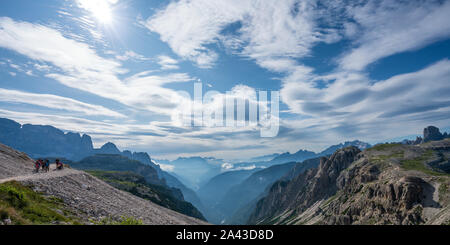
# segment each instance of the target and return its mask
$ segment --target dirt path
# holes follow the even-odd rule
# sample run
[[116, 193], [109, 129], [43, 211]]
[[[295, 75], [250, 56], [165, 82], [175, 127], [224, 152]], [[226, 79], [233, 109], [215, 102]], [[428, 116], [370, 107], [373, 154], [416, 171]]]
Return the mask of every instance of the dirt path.
[[21, 182], [29, 180], [31, 181], [34, 180], [48, 179], [66, 176], [72, 174], [80, 174], [80, 171], [72, 169], [66, 168], [62, 170], [56, 170], [56, 166], [52, 163], [50, 166], [50, 171], [48, 172], [42, 172], [42, 170], [41, 169], [39, 173], [33, 173], [17, 176], [6, 178], [0, 179], [0, 184], [3, 183], [10, 181], [14, 181], [13, 180]]
[[424, 207], [423, 212], [424, 216], [428, 219], [432, 219], [440, 210], [441, 212], [441, 207], [439, 204], [439, 192], [438, 192], [440, 185], [440, 183], [436, 182], [431, 185], [427, 188], [424, 189], [425, 197], [424, 201], [423, 202]]

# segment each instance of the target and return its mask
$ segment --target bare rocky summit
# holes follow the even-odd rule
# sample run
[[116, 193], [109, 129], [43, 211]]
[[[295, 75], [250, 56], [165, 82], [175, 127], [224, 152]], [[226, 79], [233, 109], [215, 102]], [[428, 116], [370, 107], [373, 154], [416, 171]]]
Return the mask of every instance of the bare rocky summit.
[[167, 225], [171, 224], [184, 225], [206, 224], [205, 222], [176, 212], [157, 205], [151, 202], [115, 188], [85, 172], [68, 168], [61, 171], [53, 171], [53, 169], [48, 173], [33, 173], [33, 161], [27, 155], [0, 144], [0, 183], [14, 180], [31, 187], [37, 192], [41, 193], [47, 196], [53, 196], [62, 199], [65, 205], [76, 214], [84, 223], [89, 224], [93, 219], [98, 221], [104, 218], [110, 218], [131, 217], [141, 220], [145, 224], [160, 224]]

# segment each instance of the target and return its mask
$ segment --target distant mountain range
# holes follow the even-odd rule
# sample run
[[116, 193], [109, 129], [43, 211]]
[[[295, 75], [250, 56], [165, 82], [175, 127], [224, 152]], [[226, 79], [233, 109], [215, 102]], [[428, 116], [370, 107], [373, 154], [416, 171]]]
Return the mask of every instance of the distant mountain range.
[[359, 149], [362, 150], [368, 149], [368, 148], [372, 147], [371, 145], [365, 142], [362, 142], [358, 140], [353, 140], [355, 141], [349, 141], [328, 147], [328, 148], [318, 154], [320, 156], [328, 156], [334, 154], [337, 150], [345, 148], [350, 146], [354, 146]]
[[[252, 159], [266, 159], [263, 161], [253, 161], [236, 163], [232, 166], [235, 168], [242, 168], [251, 166], [260, 167], [269, 167], [277, 164], [281, 164], [291, 162], [301, 162], [305, 160], [333, 154], [336, 150], [344, 148], [350, 146], [354, 146], [362, 150], [370, 148], [371, 146], [370, 144], [357, 140], [353, 140], [355, 141], [350, 141], [331, 146], [321, 152], [317, 153], [310, 151], [302, 149], [294, 153], [287, 152], [279, 154], [277, 153], [260, 157], [256, 157]], [[270, 158], [271, 155], [274, 158]]]

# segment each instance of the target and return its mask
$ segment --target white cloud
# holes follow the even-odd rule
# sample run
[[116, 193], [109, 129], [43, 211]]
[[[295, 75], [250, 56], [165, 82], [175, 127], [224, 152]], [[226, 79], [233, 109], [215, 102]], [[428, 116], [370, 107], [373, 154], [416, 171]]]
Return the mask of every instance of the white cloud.
[[[450, 2], [446, 1], [373, 1], [345, 3], [338, 1], [329, 1], [323, 2], [314, 0], [306, 1], [289, 0], [285, 1], [231, 0], [185, 0], [171, 3], [146, 21], [145, 26], [150, 30], [159, 34], [162, 41], [167, 42], [173, 51], [181, 57], [195, 62], [201, 67], [209, 68], [213, 66], [219, 55], [209, 45], [221, 43], [232, 53], [252, 58], [262, 67], [277, 72], [288, 72], [296, 68], [297, 62], [292, 58], [301, 58], [311, 54], [311, 48], [319, 42], [331, 43], [341, 40], [343, 36], [351, 40], [354, 47], [339, 59], [340, 66], [345, 69], [360, 70], [381, 58], [422, 47], [430, 43], [450, 36], [447, 14], [450, 10]], [[238, 29], [233, 32], [223, 31], [232, 24]], [[178, 26], [183, 26], [182, 31]]]
[[[108, 71], [113, 74], [115, 74], [114, 70], [123, 73], [123, 69], [120, 69], [120, 64], [114, 61], [105, 59], [100, 57], [86, 44], [74, 41], [65, 37], [59, 32], [53, 29], [41, 25], [33, 24], [26, 22], [18, 22], [6, 17], [0, 17], [0, 46], [10, 49], [36, 60], [49, 62], [69, 72], [80, 72], [84, 73], [91, 72]], [[37, 44], [35, 40], [40, 40]]]
[[142, 61], [149, 60], [149, 59], [142, 55], [134, 52], [135, 51], [128, 50], [130, 51], [126, 51], [123, 55], [117, 55], [116, 57], [117, 59], [122, 61], [126, 61], [131, 59], [132, 60], [137, 60]]
[[183, 58], [196, 62], [198, 66], [206, 68], [211, 67], [217, 58], [217, 54], [203, 46], [214, 42], [214, 39], [218, 37], [221, 29], [230, 22], [238, 20], [240, 16], [240, 8], [236, 8], [230, 9], [237, 1], [220, 2], [216, 1], [181, 1], [170, 3], [165, 9], [160, 11], [154, 16], [146, 21], [145, 26], [151, 30], [160, 34], [161, 40], [168, 43], [174, 52]]
[[45, 64], [43, 64], [35, 63], [34, 65], [35, 69], [39, 70], [40, 71], [50, 71], [51, 67]]
[[[448, 17], [450, 10], [450, 2], [446, 1], [439, 3], [439, 1], [380, 1], [382, 2], [369, 1], [366, 5], [349, 8], [348, 12], [358, 25], [345, 23], [347, 35], [351, 36], [356, 44], [356, 48], [345, 54], [340, 60], [340, 64], [342, 68], [352, 70], [362, 70], [368, 65], [382, 58], [395, 54], [420, 48], [436, 41], [450, 37], [450, 27]], [[354, 29], [359, 28], [359, 31]]]
[[166, 70], [177, 69], [179, 68], [177, 64], [178, 64], [178, 61], [174, 59], [169, 56], [165, 55], [161, 55], [157, 57], [158, 61], [157, 61], [159, 65], [160, 65], [162, 70]]
[[4, 89], [0, 88], [0, 101], [4, 102], [21, 103], [29, 104], [34, 105], [46, 107], [48, 108], [62, 110], [76, 112], [80, 112], [86, 115], [97, 115], [115, 117], [121, 118], [125, 118], [125, 115], [111, 110], [101, 106], [89, 104], [72, 99], [55, 95], [47, 94], [42, 94], [23, 92], [21, 91]]
[[155, 164], [159, 165], [162, 170], [165, 171], [169, 172], [173, 172], [175, 168], [175, 166], [167, 164], [163, 164], [161, 163], [155, 162]]
[[408, 135], [412, 132], [419, 132], [420, 128], [430, 124], [436, 124], [449, 119], [450, 111], [450, 101], [447, 95], [450, 91], [450, 61], [446, 59], [416, 72], [398, 75], [376, 83], [358, 73], [337, 73], [330, 77], [323, 77], [323, 79], [337, 79], [332, 83], [322, 89], [314, 87], [314, 83], [301, 80], [292, 80], [286, 83], [281, 91], [281, 95], [293, 112], [310, 117], [288, 127], [292, 128], [302, 128], [310, 132], [323, 132], [335, 130], [334, 134], [347, 134], [356, 137], [364, 137], [374, 139], [379, 139], [385, 137]]
[[[240, 50], [239, 54], [255, 59], [261, 64], [278, 64], [267, 60], [272, 58], [285, 57], [299, 57], [307, 55], [313, 43], [321, 41], [331, 40], [329, 35], [318, 32], [314, 23], [314, 1], [299, 2], [292, 0], [283, 1], [231, 0], [226, 1], [222, 0], [194, 0], [173, 2], [146, 21], [145, 26], [152, 31], [159, 34], [162, 41], [167, 42], [174, 52], [183, 58], [194, 61], [198, 66], [206, 68], [213, 66], [218, 57], [217, 53], [207, 46], [211, 44], [218, 43], [221, 39], [226, 47]], [[240, 23], [241, 27], [236, 34], [225, 34], [221, 32], [233, 23]], [[291, 10], [296, 7], [296, 14]], [[233, 40], [230, 44], [229, 40]]]

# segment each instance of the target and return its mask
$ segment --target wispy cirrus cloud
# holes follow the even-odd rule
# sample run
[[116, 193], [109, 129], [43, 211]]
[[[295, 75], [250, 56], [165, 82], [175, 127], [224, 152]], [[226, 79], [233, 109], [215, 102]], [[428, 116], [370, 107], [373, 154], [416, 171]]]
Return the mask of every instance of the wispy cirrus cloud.
[[176, 64], [178, 64], [178, 61], [174, 59], [169, 56], [165, 55], [161, 55], [157, 57], [157, 61], [159, 65], [160, 65], [162, 70], [168, 70], [177, 69], [180, 67]]
[[[145, 26], [150, 30], [159, 34], [162, 41], [167, 42], [175, 53], [181, 57], [195, 62], [199, 67], [208, 68], [213, 66], [218, 57], [217, 53], [207, 46], [221, 41], [226, 47], [235, 49], [238, 54], [251, 57], [261, 64], [268, 64], [267, 59], [277, 57], [297, 57], [307, 55], [314, 42], [330, 40], [330, 33], [317, 31], [314, 21], [314, 1], [308, 1], [300, 2], [292, 0], [284, 1], [239, 1], [235, 0], [229, 1], [219, 1], [195, 0], [173, 2], [146, 21]], [[221, 32], [235, 23], [239, 23], [241, 27], [232, 34], [228, 34]], [[185, 26], [181, 32], [178, 26]], [[228, 40], [234, 40], [231, 44]]]
[[446, 1], [370, 1], [366, 3], [367, 4], [348, 7], [347, 12], [354, 22], [345, 26], [350, 36], [354, 41], [356, 47], [345, 53], [339, 61], [340, 65], [343, 69], [354, 70], [362, 70], [368, 65], [378, 60], [391, 55], [420, 48], [425, 46], [433, 42], [450, 37], [450, 25], [448, 25], [448, 14], [450, 11], [450, 2]]
[[81, 113], [85, 115], [108, 116], [108, 117], [125, 118], [126, 116], [120, 113], [113, 111], [102, 106], [90, 104], [78, 101], [73, 99], [50, 94], [42, 94], [25, 92], [21, 91], [4, 89], [0, 88], [0, 101], [3, 102], [15, 103], [28, 104], [40, 106], [53, 109], [68, 111], [73, 112], [77, 112]]
[[130, 50], [129, 50], [124, 53], [125, 54], [120, 55], [116, 55], [116, 57], [117, 59], [122, 61], [133, 60], [142, 61], [149, 60], [149, 59], [142, 55]]

